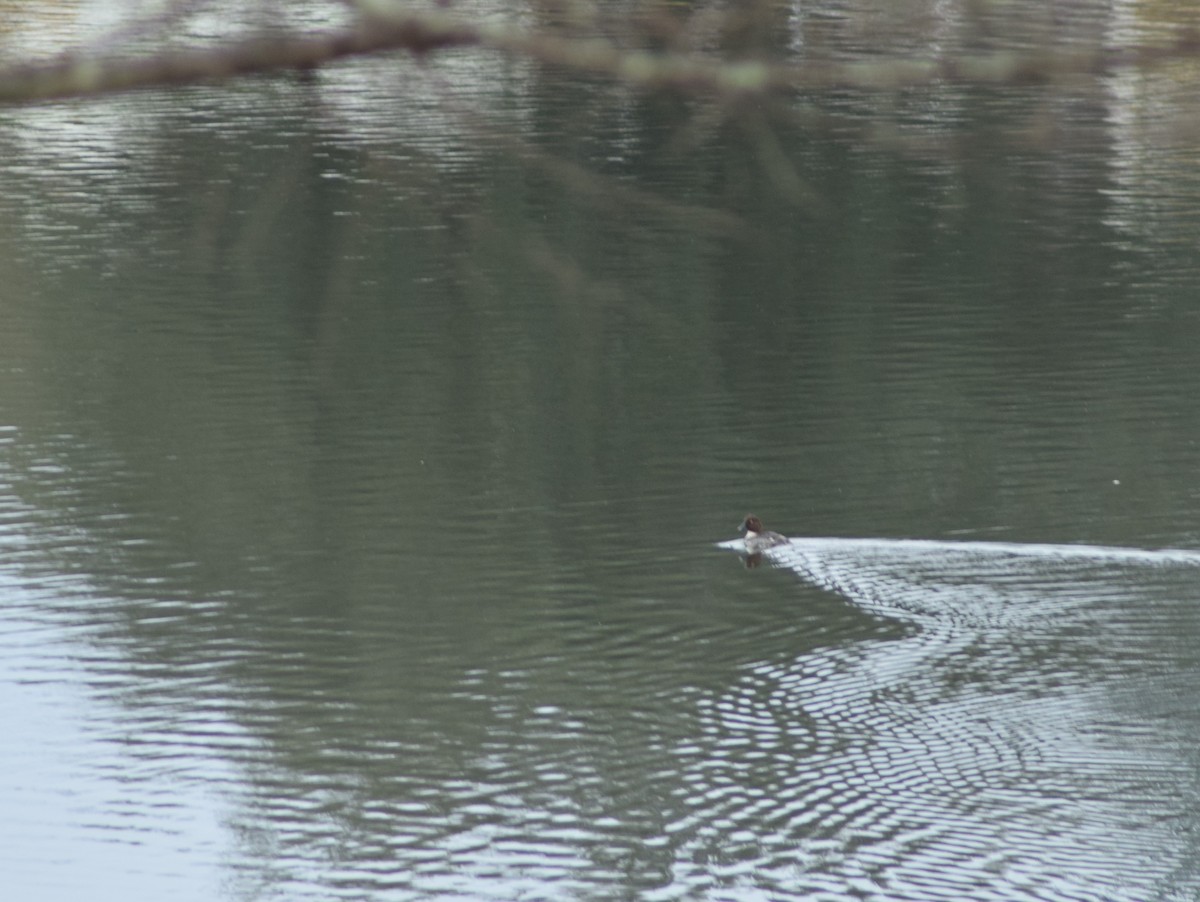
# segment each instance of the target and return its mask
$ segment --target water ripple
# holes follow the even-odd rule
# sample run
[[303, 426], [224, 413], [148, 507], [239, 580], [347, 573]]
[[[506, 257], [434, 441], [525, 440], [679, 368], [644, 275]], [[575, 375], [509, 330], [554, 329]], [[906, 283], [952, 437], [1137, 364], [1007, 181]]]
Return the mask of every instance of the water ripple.
[[[809, 898], [844, 898], [847, 891], [874, 899], [1134, 900], [1162, 898], [1191, 853], [1174, 832], [1190, 804], [1176, 795], [1181, 785], [1190, 785], [1194, 763], [1170, 737], [1180, 726], [1153, 704], [1136, 711], [1137, 699], [1163, 699], [1162, 675], [1187, 669], [1184, 660], [1164, 661], [1178, 617], [1194, 618], [1196, 553], [1074, 546], [823, 539], [798, 539], [771, 552], [771, 561], [875, 614], [905, 621], [919, 628], [901, 638], [814, 651], [793, 659], [761, 661], [745, 669], [739, 683], [699, 706], [710, 741], [700, 760], [720, 763], [720, 777], [701, 768], [683, 778], [693, 789], [697, 812], [680, 824], [691, 850], [744, 845], [740, 821], [767, 822], [795, 842], [794, 869], [774, 888]], [[767, 785], [775, 808], [765, 816], [746, 787]], [[744, 753], [748, 748], [777, 751], [767, 762]]]

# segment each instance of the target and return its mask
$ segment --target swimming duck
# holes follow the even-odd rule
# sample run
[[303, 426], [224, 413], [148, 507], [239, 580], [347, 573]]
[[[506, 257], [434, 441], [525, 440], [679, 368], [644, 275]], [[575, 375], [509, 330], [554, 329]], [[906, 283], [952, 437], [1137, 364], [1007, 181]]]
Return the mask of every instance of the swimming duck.
[[740, 531], [744, 532], [744, 542], [747, 553], [757, 554], [766, 549], [786, 543], [788, 539], [779, 533], [765, 530], [762, 522], [756, 515], [748, 514], [743, 521], [740, 527]]

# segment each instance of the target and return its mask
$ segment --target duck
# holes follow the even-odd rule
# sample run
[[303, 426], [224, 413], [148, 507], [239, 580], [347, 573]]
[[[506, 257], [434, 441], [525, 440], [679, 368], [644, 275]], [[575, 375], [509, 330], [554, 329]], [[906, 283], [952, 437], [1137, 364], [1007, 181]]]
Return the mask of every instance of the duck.
[[789, 540], [784, 536], [776, 532], [765, 530], [762, 522], [756, 515], [747, 514], [739, 528], [744, 534], [744, 541], [746, 552], [750, 554], [757, 554], [766, 549], [787, 543]]

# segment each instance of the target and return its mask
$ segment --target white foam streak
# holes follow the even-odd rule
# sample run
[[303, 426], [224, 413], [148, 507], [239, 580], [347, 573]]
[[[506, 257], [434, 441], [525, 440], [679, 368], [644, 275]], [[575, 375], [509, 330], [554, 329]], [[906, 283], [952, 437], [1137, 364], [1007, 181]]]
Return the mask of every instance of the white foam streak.
[[[1019, 556], [1042, 559], [1072, 559], [1119, 563], [1172, 564], [1200, 566], [1200, 551], [1181, 549], [1143, 549], [1131, 547], [1076, 544], [1060, 544], [870, 538], [815, 537], [811, 538], [793, 538], [786, 544], [768, 550], [763, 554], [768, 557], [786, 559], [789, 553], [821, 552], [843, 554], [857, 552], [873, 556], [886, 554], [934, 557], [961, 554], [1007, 557]], [[743, 539], [733, 539], [717, 543], [717, 547], [744, 553], [745, 549]]]

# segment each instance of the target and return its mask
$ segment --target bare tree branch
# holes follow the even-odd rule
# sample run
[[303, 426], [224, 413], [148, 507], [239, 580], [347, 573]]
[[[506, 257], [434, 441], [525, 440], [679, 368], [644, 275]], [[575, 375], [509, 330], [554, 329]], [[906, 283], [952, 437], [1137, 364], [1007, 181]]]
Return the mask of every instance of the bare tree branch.
[[214, 48], [194, 50], [174, 50], [160, 55], [136, 56], [96, 56], [86, 51], [72, 52], [52, 61], [0, 67], [0, 103], [15, 103], [117, 92], [142, 88], [195, 83], [251, 73], [310, 68], [349, 56], [395, 50], [423, 53], [439, 48], [480, 43], [476, 29], [441, 16], [413, 16], [406, 20], [386, 23], [365, 23], [351, 30], [291, 37], [250, 39]]
[[244, 74], [316, 67], [349, 56], [403, 50], [418, 55], [456, 47], [474, 47], [602, 76], [639, 88], [672, 88], [719, 95], [759, 94], [783, 88], [818, 90], [834, 87], [890, 90], [942, 81], [996, 84], [1039, 82], [1100, 73], [1131, 66], [1143, 66], [1200, 53], [1200, 41], [1190, 33], [1172, 45], [1124, 50], [1093, 48], [1001, 53], [955, 59], [875, 59], [867, 61], [790, 64], [722, 60], [712, 55], [629, 50], [603, 39], [578, 39], [495, 22], [471, 22], [443, 11], [407, 11], [370, 14], [358, 26], [341, 31], [276, 38], [257, 38], [199, 50], [174, 50], [158, 55], [119, 56], [80, 50], [46, 62], [0, 66], [0, 104], [12, 104], [217, 80]]

